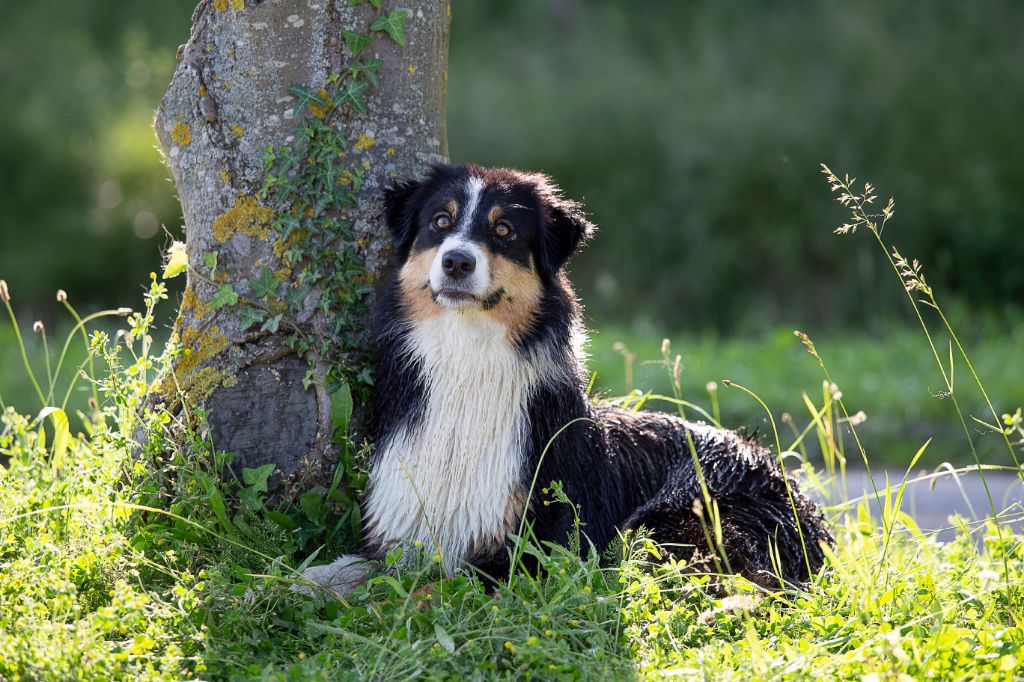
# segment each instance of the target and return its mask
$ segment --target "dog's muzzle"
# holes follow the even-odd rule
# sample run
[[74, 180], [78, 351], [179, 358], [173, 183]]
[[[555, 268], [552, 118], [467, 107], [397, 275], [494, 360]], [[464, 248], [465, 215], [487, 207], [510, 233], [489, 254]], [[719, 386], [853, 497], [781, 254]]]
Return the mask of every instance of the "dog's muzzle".
[[479, 301], [485, 296], [490, 283], [490, 276], [488, 264], [485, 254], [476, 244], [453, 236], [442, 245], [434, 259], [430, 271], [430, 285], [434, 299], [443, 305], [453, 307], [462, 307]]
[[448, 277], [454, 280], [461, 280], [472, 274], [476, 268], [476, 259], [473, 255], [461, 250], [451, 250], [444, 254], [442, 258], [442, 270]]

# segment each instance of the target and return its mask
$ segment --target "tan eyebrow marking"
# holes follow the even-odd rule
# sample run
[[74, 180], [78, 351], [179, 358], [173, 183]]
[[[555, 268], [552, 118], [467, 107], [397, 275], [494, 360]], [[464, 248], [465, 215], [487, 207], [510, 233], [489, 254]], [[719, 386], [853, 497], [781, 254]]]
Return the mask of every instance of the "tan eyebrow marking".
[[498, 219], [502, 217], [503, 213], [501, 206], [493, 206], [488, 212], [487, 217], [490, 224], [494, 224]]
[[457, 217], [458, 209], [458, 203], [454, 200], [450, 200], [445, 204], [445, 208], [452, 217], [453, 218]]

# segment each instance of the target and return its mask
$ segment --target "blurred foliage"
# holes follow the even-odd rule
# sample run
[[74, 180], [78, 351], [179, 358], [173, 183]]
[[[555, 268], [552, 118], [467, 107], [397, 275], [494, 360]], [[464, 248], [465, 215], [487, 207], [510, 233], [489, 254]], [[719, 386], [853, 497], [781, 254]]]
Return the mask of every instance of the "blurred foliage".
[[180, 210], [169, 175], [156, 150], [156, 138], [151, 126], [154, 112], [174, 70], [176, 46], [187, 39], [194, 2], [187, 0], [91, 0], [80, 2], [38, 0], [6, 14], [0, 33], [0, 77], [4, 95], [0, 100], [0, 274], [17, 294], [15, 304], [40, 316], [53, 311], [53, 294], [59, 286], [78, 299], [105, 305], [123, 305], [138, 300], [138, 286], [159, 263], [159, 248], [165, 241], [163, 227], [180, 234]]
[[599, 323], [647, 320], [672, 329], [734, 328], [738, 321], [802, 323], [807, 320], [856, 323], [904, 304], [897, 287], [886, 287], [881, 297], [872, 290], [882, 266], [869, 243], [837, 242], [830, 229], [841, 220], [823, 189], [817, 163], [857, 170], [900, 199], [891, 237], [905, 253], [921, 259], [935, 288], [995, 307], [1024, 300], [1024, 243], [1015, 232], [1024, 222], [1024, 138], [1019, 133], [1020, 112], [1024, 110], [1023, 4], [1007, 0], [979, 4], [944, 0], [926, 3], [854, 2], [583, 2], [579, 0], [534, 0], [515, 3], [459, 3], [454, 17], [448, 109], [452, 158], [541, 169], [554, 175], [572, 196], [584, 198], [601, 231], [571, 267], [590, 313]]
[[[901, 309], [898, 287], [873, 288], [881, 266], [869, 243], [835, 240], [830, 229], [841, 220], [818, 173], [818, 161], [859, 171], [900, 198], [893, 239], [905, 254], [922, 259], [935, 288], [999, 311], [1024, 299], [1024, 243], [1014, 231], [1024, 222], [1024, 140], [1017, 128], [1024, 101], [1023, 5], [1007, 0], [976, 4], [942, 0], [926, 3], [719, 2], [526, 0], [517, 3], [456, 2], [453, 12], [448, 112], [452, 158], [538, 169], [552, 173], [573, 197], [583, 197], [601, 232], [573, 264], [575, 278], [594, 321], [684, 330], [769, 328], [775, 324], [854, 324]], [[136, 287], [157, 264], [164, 231], [180, 231], [180, 211], [151, 129], [152, 116], [173, 70], [176, 45], [187, 40], [192, 0], [43, 0], [18, 5], [0, 31], [0, 272], [19, 293], [20, 308], [48, 301], [57, 287], [106, 307], [136, 299]]]

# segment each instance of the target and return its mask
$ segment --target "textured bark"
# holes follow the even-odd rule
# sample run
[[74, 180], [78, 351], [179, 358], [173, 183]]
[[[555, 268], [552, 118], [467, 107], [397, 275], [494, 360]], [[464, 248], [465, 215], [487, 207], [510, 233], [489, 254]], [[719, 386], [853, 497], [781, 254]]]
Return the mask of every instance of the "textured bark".
[[[259, 197], [265, 177], [264, 150], [292, 143], [296, 100], [287, 90], [294, 84], [325, 88], [331, 74], [342, 73], [352, 58], [342, 39], [343, 28], [365, 34], [376, 16], [394, 9], [405, 9], [408, 44], [402, 47], [380, 32], [361, 56], [383, 60], [377, 88], [366, 91], [367, 115], [346, 111], [330, 120], [350, 140], [347, 159], [367, 170], [356, 210], [351, 212], [360, 249], [371, 276], [386, 265], [386, 237], [380, 218], [380, 190], [390, 177], [412, 175], [447, 156], [444, 103], [450, 9], [447, 0], [408, 0], [376, 10], [368, 3], [349, 8], [347, 0], [202, 0], [194, 13], [191, 40], [179, 50], [179, 65], [157, 112], [155, 126], [182, 205], [190, 266], [187, 287], [175, 329], [187, 353], [179, 361], [175, 375], [189, 401], [206, 406], [216, 449], [234, 452], [236, 469], [274, 462], [285, 478], [319, 481], [331, 471], [331, 399], [324, 388], [325, 362], [313, 360], [313, 382], [307, 390], [302, 384], [311, 358], [298, 358], [286, 345], [286, 334], [242, 329], [238, 306], [209, 307], [220, 281], [228, 281], [243, 298], [249, 294], [249, 283], [266, 266], [291, 278], [270, 224], [278, 207]], [[296, 324], [324, 330], [315, 292], [293, 318]], [[215, 282], [203, 266], [206, 252], [218, 253]]]

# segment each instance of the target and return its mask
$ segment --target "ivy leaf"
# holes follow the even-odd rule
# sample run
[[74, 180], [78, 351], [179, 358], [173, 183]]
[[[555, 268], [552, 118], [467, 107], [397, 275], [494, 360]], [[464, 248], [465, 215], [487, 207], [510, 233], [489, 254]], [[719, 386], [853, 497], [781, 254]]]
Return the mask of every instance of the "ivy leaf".
[[403, 10], [393, 9], [386, 15], [379, 16], [370, 26], [370, 30], [377, 31], [384, 31], [397, 43], [402, 46], [407, 45], [407, 40], [405, 30], [405, 22], [408, 16]]
[[311, 521], [317, 522], [322, 518], [323, 514], [324, 499], [322, 495], [314, 491], [310, 491], [300, 496], [299, 500], [301, 509], [307, 518]]
[[366, 34], [362, 34], [347, 30], [343, 30], [342, 33], [346, 46], [352, 54], [353, 58], [357, 58], [364, 48], [372, 42], [372, 37]]
[[243, 480], [247, 486], [251, 486], [255, 492], [268, 492], [268, 480], [275, 468], [275, 464], [269, 463], [259, 467], [251, 468], [247, 467], [243, 469]]
[[361, 114], [366, 114], [368, 110], [362, 95], [368, 86], [365, 82], [353, 78], [346, 81], [345, 85], [337, 91], [338, 103], [347, 104]]
[[277, 332], [282, 318], [282, 314], [278, 314], [267, 319], [262, 326], [261, 330], [273, 333]]
[[278, 229], [281, 233], [281, 240], [287, 240], [294, 230], [298, 229], [301, 225], [299, 220], [295, 215], [286, 214], [278, 218]]
[[381, 9], [382, 4], [382, 0], [369, 0], [372, 5], [377, 9]]
[[277, 297], [277, 290], [280, 283], [274, 276], [269, 267], [263, 266], [259, 276], [255, 279], [249, 281], [254, 296], [258, 298], [266, 298], [268, 299]]
[[383, 60], [370, 60], [362, 62], [357, 62], [351, 65], [349, 69], [353, 79], [357, 79], [362, 75], [376, 88], [379, 84], [377, 77], [377, 72], [383, 64]]
[[311, 288], [307, 286], [297, 286], [291, 287], [286, 291], [285, 297], [290, 307], [295, 310], [300, 310], [302, 307], [305, 299], [311, 291]]
[[173, 241], [167, 252], [168, 260], [166, 265], [162, 274], [162, 279], [166, 280], [177, 276], [186, 270], [188, 266], [188, 258], [185, 243], [178, 241]]
[[263, 321], [266, 313], [264, 311], [254, 307], [246, 306], [240, 310], [239, 315], [241, 323], [241, 331], [246, 331], [255, 324]]
[[288, 87], [288, 93], [297, 98], [297, 103], [294, 112], [297, 115], [303, 111], [310, 103], [314, 103], [321, 107], [326, 109], [329, 105], [328, 101], [322, 97], [314, 90], [307, 86], [295, 84]]
[[227, 305], [236, 305], [239, 299], [238, 295], [230, 284], [225, 283], [220, 285], [210, 304], [211, 310], [216, 310]]
[[218, 263], [218, 254], [214, 251], [204, 252], [204, 262], [210, 272], [209, 277], [214, 278]]

